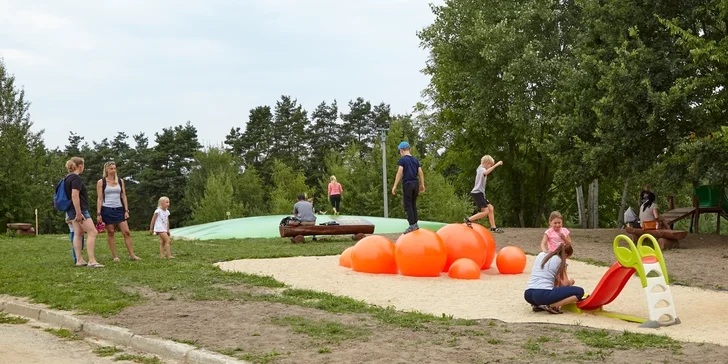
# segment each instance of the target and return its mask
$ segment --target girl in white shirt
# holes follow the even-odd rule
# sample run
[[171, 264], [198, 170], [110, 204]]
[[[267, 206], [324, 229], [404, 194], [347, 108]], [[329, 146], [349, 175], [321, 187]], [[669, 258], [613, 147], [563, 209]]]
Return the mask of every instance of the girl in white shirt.
[[170, 201], [168, 197], [164, 196], [158, 200], [158, 207], [155, 211], [150, 223], [150, 229], [149, 231], [150, 235], [157, 234], [160, 238], [160, 258], [164, 259], [166, 253], [166, 258], [174, 258], [171, 254], [171, 246], [169, 217], [170, 213], [168, 209], [170, 205]]

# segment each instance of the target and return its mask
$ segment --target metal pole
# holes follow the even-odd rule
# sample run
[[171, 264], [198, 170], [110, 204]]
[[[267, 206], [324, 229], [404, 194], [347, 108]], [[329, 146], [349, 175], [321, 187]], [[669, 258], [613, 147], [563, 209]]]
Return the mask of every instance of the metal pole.
[[382, 148], [383, 173], [383, 186], [384, 208], [384, 217], [388, 219], [388, 188], [387, 181], [386, 158], [386, 129], [382, 128], [381, 130], [382, 134], [382, 138], [381, 142]]

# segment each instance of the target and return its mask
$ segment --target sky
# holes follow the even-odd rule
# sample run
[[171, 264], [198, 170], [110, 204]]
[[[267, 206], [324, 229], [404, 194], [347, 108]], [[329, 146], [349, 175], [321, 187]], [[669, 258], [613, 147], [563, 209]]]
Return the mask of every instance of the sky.
[[274, 105], [281, 95], [291, 95], [310, 113], [320, 102], [337, 100], [341, 111], [348, 111], [348, 101], [360, 97], [375, 103], [389, 103], [394, 114], [411, 112], [430, 79], [421, 73], [429, 54], [420, 45], [416, 32], [435, 20], [428, 4], [433, 0], [189, 0], [185, 2], [166, 0], [0, 0], [0, 55], [31, 103], [30, 111], [35, 130], [45, 130], [44, 138], [49, 148], [66, 146], [70, 130], [84, 137], [87, 142], [114, 138], [119, 130], [131, 135], [144, 132], [153, 144], [154, 132], [190, 121], [197, 129], [202, 145], [220, 145], [232, 127], [244, 127], [250, 109], [262, 105]]

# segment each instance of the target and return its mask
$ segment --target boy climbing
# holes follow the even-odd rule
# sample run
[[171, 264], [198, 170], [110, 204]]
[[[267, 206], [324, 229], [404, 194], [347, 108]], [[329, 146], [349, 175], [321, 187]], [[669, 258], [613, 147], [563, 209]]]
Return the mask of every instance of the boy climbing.
[[470, 217], [466, 217], [464, 221], [466, 225], [472, 228], [472, 222], [482, 218], [488, 216], [491, 228], [490, 229], [491, 232], [503, 233], [505, 231], [495, 226], [494, 211], [494, 207], [486, 198], [485, 192], [487, 177], [495, 168], [502, 165], [502, 161], [495, 163], [493, 158], [490, 155], [486, 155], [481, 158], [481, 162], [476, 171], [475, 185], [471, 193], [473, 199], [476, 206], [476, 208], [481, 211]]

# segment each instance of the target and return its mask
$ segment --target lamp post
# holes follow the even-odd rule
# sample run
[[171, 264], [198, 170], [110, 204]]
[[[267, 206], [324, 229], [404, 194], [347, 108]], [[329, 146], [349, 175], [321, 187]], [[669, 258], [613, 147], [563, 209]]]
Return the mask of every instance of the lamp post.
[[388, 190], [387, 181], [386, 158], [386, 134], [387, 128], [377, 128], [381, 133], [382, 160], [383, 162], [382, 168], [383, 170], [383, 190], [384, 212], [384, 217], [388, 219]]

